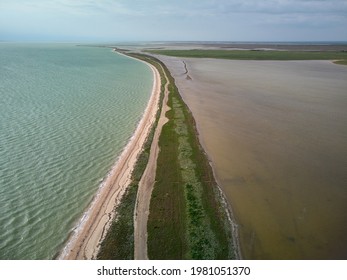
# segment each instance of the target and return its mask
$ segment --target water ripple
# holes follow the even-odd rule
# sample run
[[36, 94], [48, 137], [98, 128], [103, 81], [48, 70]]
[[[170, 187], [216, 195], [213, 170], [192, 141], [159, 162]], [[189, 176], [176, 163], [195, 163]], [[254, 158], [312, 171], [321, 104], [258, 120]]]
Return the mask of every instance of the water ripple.
[[143, 64], [117, 55], [106, 49], [94, 48], [78, 48], [70, 46], [12, 45], [10, 49], [0, 45], [0, 59], [0, 82], [0, 125], [1, 129], [0, 138], [0, 259], [48, 259], [53, 257], [91, 200], [103, 178], [132, 134], [147, 103], [152, 85], [151, 70]]

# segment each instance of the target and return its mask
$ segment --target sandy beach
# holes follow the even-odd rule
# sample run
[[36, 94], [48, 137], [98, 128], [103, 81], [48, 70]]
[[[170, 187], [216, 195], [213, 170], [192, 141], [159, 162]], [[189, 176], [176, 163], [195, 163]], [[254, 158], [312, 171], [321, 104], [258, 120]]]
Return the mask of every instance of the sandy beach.
[[242, 255], [247, 259], [325, 259], [346, 257], [347, 236], [345, 203], [347, 196], [345, 187], [346, 177], [345, 166], [347, 155], [346, 105], [347, 71], [345, 66], [334, 65], [331, 61], [242, 61], [230, 60], [181, 58], [157, 56], [166, 64], [173, 76], [183, 98], [192, 111], [198, 127], [200, 140], [211, 161], [218, 181], [231, 204], [239, 226]]
[[120, 201], [126, 189], [130, 183], [130, 177], [138, 156], [142, 149], [144, 143], [155, 119], [159, 104], [161, 82], [159, 73], [155, 67], [147, 63], [146, 64], [152, 69], [154, 78], [152, 94], [142, 118], [133, 136], [119, 158], [117, 162], [109, 173], [107, 177], [102, 184], [94, 199], [74, 230], [64, 248], [57, 259], [96, 259], [100, 244], [103, 239], [115, 214], [114, 209]]

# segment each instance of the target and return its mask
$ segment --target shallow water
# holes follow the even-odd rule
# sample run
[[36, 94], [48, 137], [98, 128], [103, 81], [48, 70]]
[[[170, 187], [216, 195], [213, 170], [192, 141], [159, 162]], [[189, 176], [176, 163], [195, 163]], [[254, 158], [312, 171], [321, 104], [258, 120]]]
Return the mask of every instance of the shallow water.
[[51, 259], [58, 251], [96, 192], [101, 182], [134, 132], [149, 99], [152, 89], [153, 78], [151, 69], [141, 62], [113, 53], [110, 49], [102, 48], [80, 47], [62, 44], [13, 44], [1, 43], [0, 49], [0, 259]]
[[271, 61], [233, 61], [206, 59], [185, 59], [191, 80], [184, 75], [183, 58], [164, 58], [174, 75], [180, 91], [196, 119], [202, 141], [208, 154], [211, 159], [219, 182], [222, 186], [235, 213], [239, 227], [243, 256], [248, 259], [347, 259], [347, 116], [347, 67], [336, 65], [328, 61], [293, 61], [287, 62]]

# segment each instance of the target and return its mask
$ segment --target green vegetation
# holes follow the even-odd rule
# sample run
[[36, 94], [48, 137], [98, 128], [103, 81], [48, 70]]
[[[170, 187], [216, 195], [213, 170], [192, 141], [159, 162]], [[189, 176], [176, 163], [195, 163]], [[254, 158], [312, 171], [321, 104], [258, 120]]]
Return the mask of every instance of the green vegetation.
[[133, 184], [129, 186], [120, 203], [116, 210], [117, 215], [112, 222], [111, 226], [104, 239], [101, 245], [97, 258], [101, 260], [110, 260], [115, 259], [132, 260], [134, 257], [134, 232], [133, 215], [137, 192], [138, 186], [137, 184]]
[[159, 140], [160, 152], [158, 158], [156, 181], [153, 192], [150, 207], [150, 213], [148, 223], [148, 254], [150, 259], [227, 259], [234, 258], [231, 230], [224, 208], [221, 203], [220, 193], [214, 180], [211, 168], [204, 152], [199, 142], [194, 120], [191, 113], [182, 100], [175, 85], [174, 80], [165, 66], [161, 64], [170, 82], [169, 89], [169, 105], [171, 109], [166, 115], [169, 120], [164, 126]]
[[336, 64], [343, 65], [347, 65], [347, 60], [338, 60], [333, 62]]
[[344, 63], [346, 63], [347, 57], [347, 52], [325, 51], [292, 51], [252, 50], [206, 50], [197, 49], [193, 50], [153, 50], [147, 51], [154, 54], [158, 54], [170, 56], [182, 57], [201, 58], [216, 58], [223, 59], [246, 60], [344, 60]]

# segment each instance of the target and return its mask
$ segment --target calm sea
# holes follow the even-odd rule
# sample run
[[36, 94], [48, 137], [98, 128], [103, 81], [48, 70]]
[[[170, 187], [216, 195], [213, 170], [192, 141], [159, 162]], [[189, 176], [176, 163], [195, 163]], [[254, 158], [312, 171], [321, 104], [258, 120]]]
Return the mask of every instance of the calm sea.
[[106, 175], [133, 133], [144, 111], [151, 93], [153, 78], [150, 68], [141, 62], [113, 53], [109, 48], [84, 47], [62, 44], [16, 44], [0, 43], [0, 259], [52, 259], [64, 243], [96, 192], [102, 180]]

